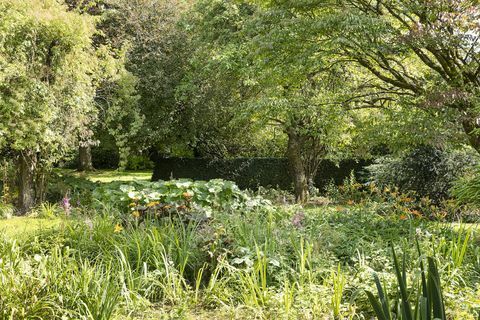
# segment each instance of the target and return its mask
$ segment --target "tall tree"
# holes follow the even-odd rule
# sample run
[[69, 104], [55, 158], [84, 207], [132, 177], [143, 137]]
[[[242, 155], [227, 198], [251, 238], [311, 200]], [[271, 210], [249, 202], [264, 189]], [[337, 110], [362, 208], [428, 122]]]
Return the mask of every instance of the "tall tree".
[[[350, 118], [343, 108], [330, 108], [330, 100], [341, 92], [344, 77], [340, 66], [326, 69], [327, 60], [313, 60], [303, 51], [305, 47], [301, 45], [296, 46], [285, 42], [281, 35], [285, 26], [280, 24], [283, 15], [264, 11], [259, 7], [242, 1], [221, 1], [202, 1], [197, 5], [194, 17], [196, 33], [203, 45], [199, 45], [195, 53], [207, 58], [202, 60], [201, 66], [209, 78], [198, 78], [199, 72], [195, 72], [191, 77], [196, 80], [197, 86], [203, 94], [194, 95], [202, 106], [209, 105], [218, 98], [218, 103], [212, 103], [217, 114], [226, 111], [230, 116], [232, 124], [239, 120], [265, 127], [272, 125], [280, 129], [288, 139], [284, 151], [290, 163], [296, 197], [300, 203], [307, 199], [309, 182], [315, 177], [320, 161], [328, 157], [338, 157], [345, 152], [345, 147], [349, 142], [349, 129], [353, 126]], [[248, 132], [237, 130], [246, 136], [253, 135], [253, 131]], [[220, 79], [217, 83], [210, 79]], [[195, 87], [195, 81], [189, 83]], [[241, 128], [250, 128], [244, 124]], [[280, 47], [285, 50], [278, 51]]]
[[87, 137], [91, 135], [88, 124], [96, 116], [92, 101], [94, 94], [98, 60], [96, 53], [92, 50], [91, 41], [95, 29], [93, 21], [88, 17], [72, 12], [67, 12], [67, 8], [54, 1], [29, 0], [25, 1], [0, 0], [0, 148], [12, 150], [18, 163], [18, 187], [19, 191], [18, 208], [21, 213], [25, 213], [43, 198], [45, 182], [45, 171], [55, 161], [76, 145], [80, 136]]
[[291, 41], [303, 41], [311, 44], [312, 56], [324, 52], [326, 48], [336, 55], [336, 60], [348, 62], [354, 68], [361, 70], [363, 78], [355, 90], [354, 98], [349, 99], [350, 104], [369, 106], [377, 108], [393, 108], [401, 106], [404, 112], [423, 112], [437, 118], [442, 124], [446, 118], [463, 131], [471, 146], [480, 151], [480, 137], [478, 133], [480, 123], [478, 115], [480, 79], [480, 9], [479, 2], [475, 0], [399, 1], [394, 0], [380, 1], [347, 0], [343, 1], [313, 0], [296, 2], [282, 1], [259, 1], [271, 10], [282, 10], [289, 13], [283, 23], [295, 26], [296, 31], [284, 36]]

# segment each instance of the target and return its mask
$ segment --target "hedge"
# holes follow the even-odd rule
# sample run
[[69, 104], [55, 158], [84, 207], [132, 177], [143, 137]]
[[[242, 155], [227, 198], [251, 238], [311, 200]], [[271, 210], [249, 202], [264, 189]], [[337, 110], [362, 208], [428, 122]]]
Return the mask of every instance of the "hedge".
[[[292, 178], [287, 159], [283, 158], [248, 158], [224, 159], [216, 160], [200, 158], [162, 158], [156, 160], [152, 180], [163, 180], [185, 178], [197, 180], [208, 180], [218, 178], [234, 181], [242, 189], [246, 188], [255, 189], [260, 186], [267, 187], [275, 187], [286, 190], [292, 189]], [[314, 180], [315, 184], [318, 188], [323, 189], [331, 181], [337, 184], [341, 184], [345, 178], [349, 176], [352, 169], [358, 178], [360, 178], [364, 167], [369, 164], [367, 161], [346, 160], [341, 162], [338, 167], [332, 161], [324, 160], [319, 167], [318, 173]]]

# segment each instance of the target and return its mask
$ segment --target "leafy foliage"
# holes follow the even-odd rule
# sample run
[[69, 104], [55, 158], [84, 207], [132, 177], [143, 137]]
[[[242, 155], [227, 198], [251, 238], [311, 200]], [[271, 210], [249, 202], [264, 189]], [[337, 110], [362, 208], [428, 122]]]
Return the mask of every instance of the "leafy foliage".
[[421, 256], [420, 258], [421, 286], [422, 289], [421, 294], [417, 294], [417, 299], [415, 303], [415, 307], [412, 308], [407, 287], [405, 256], [401, 268], [394, 249], [392, 248], [395, 272], [400, 290], [401, 301], [397, 309], [398, 313], [392, 313], [391, 308], [392, 304], [385, 289], [383, 288], [378, 276], [374, 274], [375, 283], [378, 291], [379, 299], [378, 301], [371, 292], [367, 291], [368, 298], [377, 316], [378, 320], [389, 320], [393, 319], [412, 320], [414, 319], [423, 320], [433, 319], [446, 320], [445, 305], [444, 306], [440, 277], [435, 259], [431, 257], [427, 258], [429, 264], [426, 271]]
[[453, 185], [453, 183], [467, 172], [478, 162], [478, 157], [473, 153], [468, 150], [450, 151], [443, 150], [430, 147], [421, 147], [396, 158], [391, 156], [376, 159], [374, 164], [367, 167], [370, 176], [370, 180], [376, 183], [379, 187], [383, 188], [388, 186], [393, 187], [398, 187], [401, 192], [409, 192], [413, 191], [418, 197], [428, 197], [437, 202], [450, 197], [450, 189]]
[[136, 212], [140, 215], [149, 212], [159, 216], [161, 213], [178, 212], [190, 212], [191, 210], [203, 212], [207, 217], [211, 216], [213, 210], [236, 210], [240, 209], [249, 210], [266, 206], [270, 206], [269, 201], [265, 200], [260, 197], [250, 197], [247, 193], [240, 190], [233, 182], [216, 179], [208, 181], [193, 181], [184, 179], [182, 180], [177, 180], [150, 182], [140, 181], [128, 183], [114, 182], [105, 186], [100, 186], [94, 190], [92, 196], [94, 200], [103, 203], [110, 203], [122, 210], [129, 208], [132, 212]]
[[95, 77], [99, 60], [91, 46], [91, 40], [94, 30], [93, 19], [68, 11], [55, 1], [15, 1], [5, 0], [0, 2], [0, 32], [1, 36], [0, 47], [0, 105], [2, 117], [0, 124], [0, 147], [19, 151], [34, 150], [41, 153], [43, 161], [50, 162], [60, 158], [66, 150], [75, 146], [78, 137], [91, 135], [87, 125], [95, 116], [93, 104]]
[[478, 167], [473, 170], [473, 174], [467, 175], [459, 179], [455, 183], [452, 189], [452, 193], [455, 198], [462, 203], [469, 203], [477, 205], [480, 203], [480, 176], [479, 172], [480, 170]]
[[[422, 283], [417, 250], [411, 244], [418, 238], [420, 249], [429, 257], [435, 250], [439, 265], [446, 266], [439, 274], [445, 299], [445, 312], [449, 318], [474, 319], [474, 313], [480, 303], [475, 285], [479, 278], [473, 271], [477, 266], [473, 236], [460, 246], [458, 252], [465, 252], [461, 265], [455, 263], [458, 256], [448, 249], [465, 239], [463, 231], [458, 237], [455, 229], [420, 220], [404, 221], [393, 215], [377, 215], [372, 204], [346, 206], [339, 212], [334, 205], [311, 209], [288, 207], [275, 210], [231, 211], [218, 210], [209, 221], [183, 221], [177, 214], [163, 219], [147, 220], [141, 225], [117, 225], [119, 214], [105, 203], [102, 209], [64, 220], [53, 229], [38, 230], [15, 240], [2, 237], [0, 244], [0, 284], [3, 290], [0, 299], [0, 315], [4, 317], [30, 318], [39, 316], [51, 319], [93, 317], [97, 319], [112, 319], [125, 316], [144, 317], [157, 310], [152, 316], [180, 315], [184, 318], [208, 309], [208, 315], [222, 317], [232, 312], [246, 318], [280, 316], [319, 318], [338, 317], [370, 317], [372, 309], [367, 297], [359, 292], [374, 290], [376, 284], [370, 280], [372, 271], [377, 272], [389, 294], [397, 291], [398, 281], [393, 272], [396, 263], [402, 275], [408, 282], [408, 294], [417, 289], [413, 284]], [[405, 257], [404, 270], [400, 262], [392, 262], [389, 243], [395, 243], [395, 250], [403, 246]], [[390, 295], [391, 308], [396, 305], [395, 295]]]

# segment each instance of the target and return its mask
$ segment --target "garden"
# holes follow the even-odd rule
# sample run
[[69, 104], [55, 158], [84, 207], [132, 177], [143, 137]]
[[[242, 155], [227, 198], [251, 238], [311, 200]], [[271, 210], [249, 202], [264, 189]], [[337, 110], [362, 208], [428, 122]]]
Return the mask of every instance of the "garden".
[[0, 0], [0, 320], [229, 319], [480, 320], [480, 7], [477, 0], [384, 1], [344, 0]]

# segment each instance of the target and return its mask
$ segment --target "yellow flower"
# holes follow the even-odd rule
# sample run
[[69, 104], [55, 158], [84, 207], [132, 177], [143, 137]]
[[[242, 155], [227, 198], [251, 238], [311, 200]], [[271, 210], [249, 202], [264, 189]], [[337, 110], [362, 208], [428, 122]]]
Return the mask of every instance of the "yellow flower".
[[132, 203], [129, 204], [130, 207], [135, 207], [136, 205], [136, 204], [132, 202]]
[[114, 233], [120, 233], [123, 229], [123, 227], [119, 224], [117, 223], [114, 228]]
[[153, 207], [159, 205], [159, 202], [157, 201], [152, 201], [154, 202], [150, 202], [145, 206], [149, 207]]
[[136, 210], [132, 212], [132, 216], [135, 218], [139, 218], [140, 216], [140, 212], [137, 210]]

